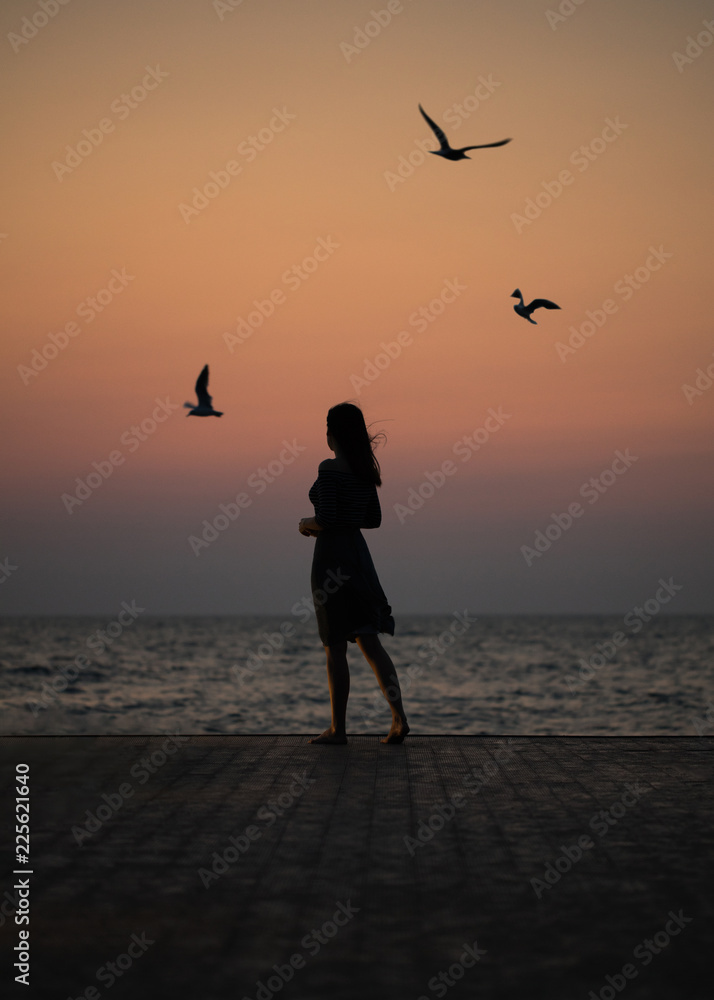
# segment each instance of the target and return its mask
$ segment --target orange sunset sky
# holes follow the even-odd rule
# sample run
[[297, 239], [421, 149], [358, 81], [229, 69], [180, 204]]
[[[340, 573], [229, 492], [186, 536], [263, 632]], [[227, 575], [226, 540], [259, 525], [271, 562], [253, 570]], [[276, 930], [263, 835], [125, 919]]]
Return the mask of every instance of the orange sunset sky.
[[[4, 108], [0, 258], [5, 290], [2, 380], [5, 523], [1, 596], [4, 613], [105, 614], [134, 599], [150, 614], [285, 613], [308, 593], [312, 541], [297, 533], [298, 519], [313, 514], [307, 493], [326, 448], [324, 415], [334, 402], [357, 400], [374, 430], [384, 429], [382, 528], [365, 534], [394, 612], [623, 613], [654, 595], [662, 578], [681, 585], [668, 612], [711, 612], [712, 579], [711, 510], [714, 343], [711, 314], [714, 9], [699, 0], [558, 3], [455, 0], [212, 2], [208, 0], [6, 0], [0, 11]], [[417, 108], [420, 101], [455, 146], [513, 139], [455, 164], [421, 151], [438, 146]], [[185, 417], [197, 375], [206, 362], [220, 420]], [[536, 327], [513, 313], [516, 286], [526, 298], [552, 298], [562, 309], [535, 313]], [[207, 543], [201, 533], [240, 493], [251, 501]], [[582, 511], [564, 531], [551, 526], [575, 502]], [[422, 485], [445, 467], [439, 488]]]

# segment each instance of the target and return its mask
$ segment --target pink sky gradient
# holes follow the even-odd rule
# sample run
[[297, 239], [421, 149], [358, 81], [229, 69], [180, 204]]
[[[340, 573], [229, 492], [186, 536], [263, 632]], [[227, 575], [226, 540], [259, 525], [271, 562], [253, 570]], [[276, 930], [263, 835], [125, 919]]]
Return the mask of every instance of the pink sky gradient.
[[[684, 586], [671, 612], [712, 610], [711, 492], [714, 392], [696, 370], [714, 369], [711, 311], [712, 133], [710, 118], [714, 47], [701, 46], [711, 8], [700, 2], [584, 3], [555, 25], [543, 3], [405, 0], [358, 55], [345, 48], [372, 19], [370, 4], [313, 2], [268, 5], [246, 0], [230, 12], [211, 4], [69, 2], [22, 44], [15, 37], [39, 6], [8, 0], [0, 12], [5, 49], [0, 62], [6, 109], [0, 251], [5, 287], [2, 393], [6, 424], [4, 557], [13, 567], [0, 589], [5, 613], [104, 613], [135, 597], [152, 613], [281, 613], [308, 592], [311, 543], [296, 530], [325, 448], [325, 411], [336, 402], [356, 398], [375, 429], [385, 429], [381, 530], [366, 534], [382, 581], [395, 611], [624, 612], [672, 574]], [[151, 419], [159, 399], [181, 407], [205, 363], [221, 420], [188, 419], [179, 407], [140, 440], [131, 429]], [[454, 164], [418, 151], [437, 144], [418, 111], [419, 101], [458, 146], [513, 137], [512, 143]], [[188, 542], [239, 493], [247, 490], [252, 504], [198, 556]], [[585, 513], [530, 565], [523, 552], [552, 518], [580, 499]], [[123, 462], [70, 514], [62, 497], [117, 450]], [[638, 458], [592, 505], [579, 488], [627, 450]], [[414, 515], [398, 516], [410, 493], [450, 460], [457, 468]], [[252, 474], [278, 460], [285, 440], [305, 449], [261, 492], [247, 485]], [[484, 426], [491, 409], [509, 415], [466, 462], [453, 453], [457, 443]], [[536, 312], [534, 327], [513, 313], [515, 287], [527, 298], [551, 297], [562, 310]], [[273, 310], [243, 343], [235, 341], [237, 326], [273, 295]], [[88, 153], [68, 172], [58, 166], [83, 139]], [[383, 344], [394, 345], [403, 330], [401, 352], [385, 365]], [[208, 182], [210, 194], [195, 213], [186, 208]], [[417, 325], [422, 306], [433, 321]]]

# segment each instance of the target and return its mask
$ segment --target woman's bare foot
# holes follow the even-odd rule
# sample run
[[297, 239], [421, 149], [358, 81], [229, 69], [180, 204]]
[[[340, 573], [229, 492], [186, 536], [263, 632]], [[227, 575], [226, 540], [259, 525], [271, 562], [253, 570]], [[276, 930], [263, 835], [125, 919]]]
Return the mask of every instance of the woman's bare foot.
[[314, 744], [326, 744], [343, 745], [347, 743], [347, 738], [345, 733], [336, 733], [331, 726], [319, 736], [311, 739], [307, 742]]
[[395, 744], [402, 743], [404, 739], [411, 729], [405, 719], [404, 721], [399, 720], [393, 722], [388, 735], [379, 742], [385, 744]]

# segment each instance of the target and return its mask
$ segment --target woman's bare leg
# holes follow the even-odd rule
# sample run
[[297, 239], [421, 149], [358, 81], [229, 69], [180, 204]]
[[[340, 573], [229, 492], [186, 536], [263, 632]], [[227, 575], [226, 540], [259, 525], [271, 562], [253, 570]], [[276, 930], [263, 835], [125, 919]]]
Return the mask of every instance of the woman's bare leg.
[[357, 643], [360, 649], [374, 671], [380, 687], [390, 707], [392, 714], [392, 723], [389, 734], [381, 743], [401, 743], [409, 731], [408, 725], [402, 702], [401, 690], [395, 667], [389, 655], [382, 645], [377, 634], [365, 634], [356, 636]]
[[347, 641], [329, 646], [325, 646], [327, 671], [331, 705], [332, 721], [331, 726], [319, 736], [308, 741], [311, 743], [343, 744], [347, 742], [346, 733], [346, 710], [350, 687], [350, 678], [346, 652], [347, 648]]

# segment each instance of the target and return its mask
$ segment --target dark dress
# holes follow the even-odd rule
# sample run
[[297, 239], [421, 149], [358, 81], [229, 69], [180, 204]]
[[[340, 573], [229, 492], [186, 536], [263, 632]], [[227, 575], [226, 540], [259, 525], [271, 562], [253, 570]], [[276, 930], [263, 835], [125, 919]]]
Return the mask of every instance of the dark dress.
[[346, 641], [355, 642], [358, 634], [394, 633], [395, 625], [390, 606], [380, 584], [368, 547], [360, 529], [380, 527], [381, 511], [376, 486], [357, 477], [334, 460], [329, 460], [321, 465], [317, 479], [308, 493], [315, 510], [315, 519], [322, 529], [316, 534], [311, 576], [312, 593], [321, 643], [327, 646]]

